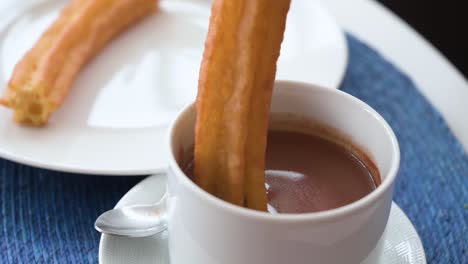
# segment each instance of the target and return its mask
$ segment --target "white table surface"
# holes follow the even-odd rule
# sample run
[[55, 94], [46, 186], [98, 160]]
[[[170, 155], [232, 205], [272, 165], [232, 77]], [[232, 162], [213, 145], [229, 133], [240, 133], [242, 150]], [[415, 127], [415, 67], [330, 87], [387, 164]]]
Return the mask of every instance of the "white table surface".
[[[436, 49], [418, 33], [393, 13], [374, 0], [321, 0], [336, 18], [341, 26], [378, 50], [391, 61], [410, 76], [422, 92], [441, 113], [454, 133], [468, 151], [468, 82], [458, 70]], [[16, 0], [0, 0], [0, 10], [5, 10], [10, 4], [14, 4]], [[308, 0], [293, 0], [297, 1], [310, 1]]]
[[371, 45], [379, 51], [388, 59], [411, 77], [421, 91], [441, 113], [456, 136], [468, 152], [468, 82], [458, 70], [436, 49], [418, 33], [402, 20], [381, 4], [373, 0], [323, 0], [323, 2], [337, 19], [340, 25], [353, 34]]

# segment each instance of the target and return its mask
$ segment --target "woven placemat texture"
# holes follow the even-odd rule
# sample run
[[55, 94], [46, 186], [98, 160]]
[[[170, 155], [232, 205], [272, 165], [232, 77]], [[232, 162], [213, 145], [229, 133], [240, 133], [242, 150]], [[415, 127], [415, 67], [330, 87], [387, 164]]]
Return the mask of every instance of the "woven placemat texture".
[[[399, 140], [402, 156], [401, 167], [396, 186], [394, 200], [401, 206], [415, 226], [421, 236], [429, 263], [468, 263], [467, 251], [468, 217], [468, 158], [461, 145], [456, 139], [441, 116], [418, 91], [413, 82], [378, 53], [349, 34], [347, 38], [350, 52], [349, 65], [341, 89], [365, 101], [385, 117], [394, 130]], [[110, 208], [133, 186], [143, 177], [117, 177], [81, 175], [57, 172], [35, 168], [0, 159], [0, 253], [0, 263], [97, 263], [99, 235], [93, 228], [94, 219], [102, 212]]]

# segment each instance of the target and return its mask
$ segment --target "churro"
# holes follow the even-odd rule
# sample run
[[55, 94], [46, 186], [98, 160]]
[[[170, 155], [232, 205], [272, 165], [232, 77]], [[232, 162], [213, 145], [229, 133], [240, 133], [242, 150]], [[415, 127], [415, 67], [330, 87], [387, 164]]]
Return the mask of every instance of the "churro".
[[268, 121], [272, 92], [276, 71], [276, 63], [279, 56], [290, 0], [213, 0], [212, 13], [200, 72], [198, 94], [196, 103], [197, 109], [194, 162], [194, 180], [203, 189], [228, 202], [253, 209], [266, 211], [267, 203], [264, 174]]
[[14, 119], [19, 123], [38, 126], [46, 124], [50, 116], [62, 103], [82, 67], [116, 36], [130, 26], [155, 11], [157, 7], [157, 0], [72, 0], [61, 12], [59, 16], [49, 28], [45, 31], [34, 45], [17, 64], [0, 103], [14, 110]]

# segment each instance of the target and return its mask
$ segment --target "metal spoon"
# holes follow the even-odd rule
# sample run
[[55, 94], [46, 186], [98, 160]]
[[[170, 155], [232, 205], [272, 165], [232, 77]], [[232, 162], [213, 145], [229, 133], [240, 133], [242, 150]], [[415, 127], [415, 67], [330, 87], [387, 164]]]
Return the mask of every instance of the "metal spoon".
[[166, 192], [158, 203], [150, 205], [136, 205], [113, 209], [101, 214], [97, 219], [95, 223], [95, 229], [100, 232], [106, 234], [110, 234], [131, 237], [144, 237], [153, 235], [161, 232], [167, 229], [166, 214], [166, 207], [168, 196]]

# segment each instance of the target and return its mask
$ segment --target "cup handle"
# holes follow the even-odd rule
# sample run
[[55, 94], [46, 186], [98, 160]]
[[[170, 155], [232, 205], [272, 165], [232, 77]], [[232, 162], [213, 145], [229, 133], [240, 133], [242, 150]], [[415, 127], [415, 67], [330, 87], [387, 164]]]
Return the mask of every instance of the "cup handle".
[[161, 199], [156, 204], [140, 205], [126, 206], [108, 211], [99, 216], [95, 223], [95, 229], [102, 233], [131, 237], [143, 237], [157, 234], [166, 230], [167, 228], [167, 215], [169, 199], [167, 188]]

